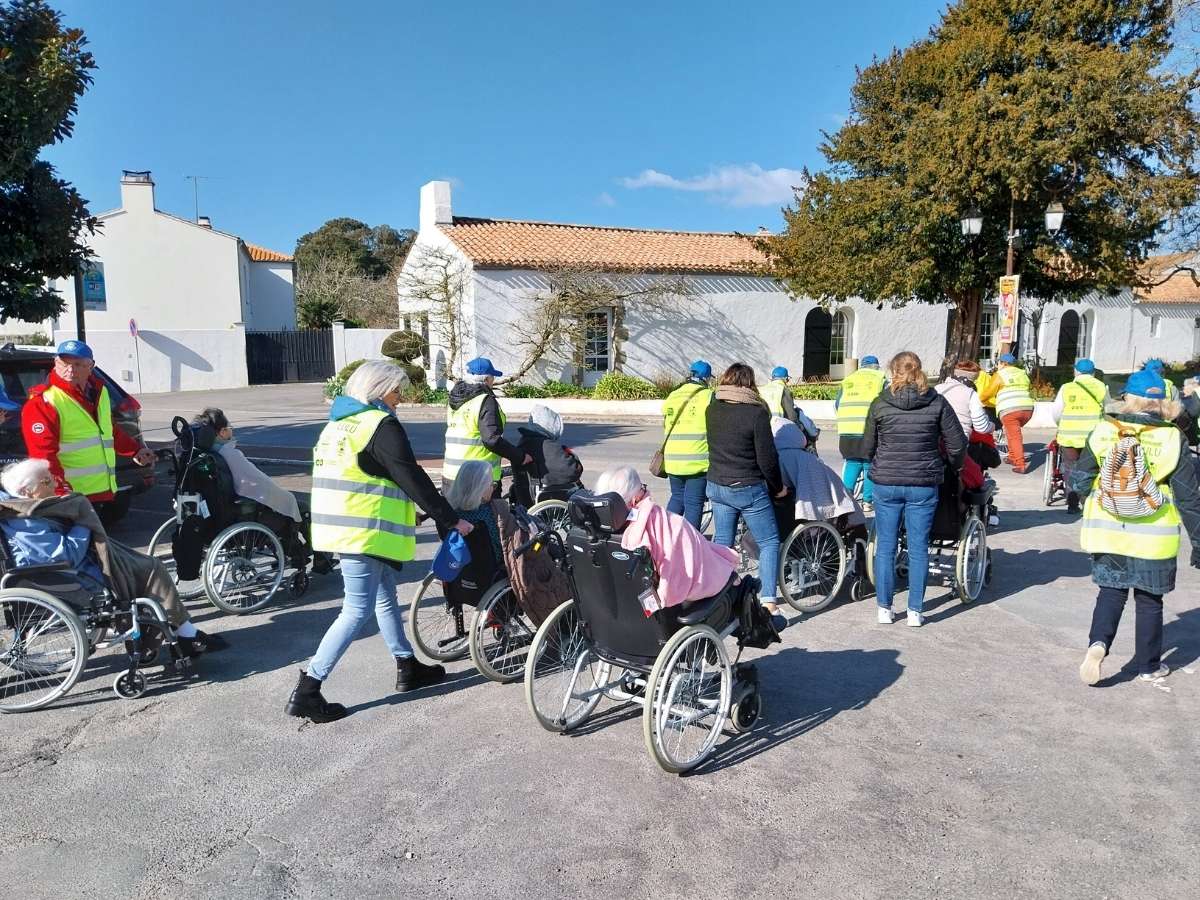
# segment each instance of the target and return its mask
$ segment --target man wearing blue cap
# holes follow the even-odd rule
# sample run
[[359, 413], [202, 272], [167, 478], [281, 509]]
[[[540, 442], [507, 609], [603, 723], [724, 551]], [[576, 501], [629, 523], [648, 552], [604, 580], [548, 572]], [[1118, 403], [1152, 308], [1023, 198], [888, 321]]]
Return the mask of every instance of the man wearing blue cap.
[[[1094, 375], [1095, 367], [1091, 359], [1083, 358], [1076, 361], [1074, 380], [1063, 385], [1058, 392], [1053, 405], [1053, 414], [1058, 426], [1056, 441], [1060, 449], [1062, 474], [1065, 482], [1069, 479], [1069, 473], [1079, 458], [1091, 432], [1103, 419], [1106, 406], [1109, 399], [1107, 386]], [[1078, 513], [1080, 509], [1078, 492], [1067, 491], [1067, 512]]]
[[696, 360], [690, 366], [688, 379], [665, 399], [662, 405], [664, 421], [663, 470], [669, 479], [671, 493], [667, 509], [682, 516], [696, 528], [700, 530], [707, 485], [707, 473], [709, 467], [706, 412], [715, 395], [710, 386], [712, 367], [705, 360]]
[[60, 495], [74, 491], [86, 495], [94, 504], [112, 500], [116, 493], [116, 456], [132, 457], [137, 464], [145, 466], [154, 464], [154, 454], [114, 424], [110, 396], [103, 380], [94, 374], [94, 353], [83, 341], [67, 340], [58, 346], [53, 369], [46, 384], [33, 386], [22, 412], [22, 429], [29, 457], [48, 460]]
[[444, 460], [442, 473], [443, 485], [452, 482], [463, 462], [474, 459], [487, 461], [492, 466], [494, 479], [498, 489], [501, 479], [501, 459], [507, 459], [516, 467], [532, 464], [532, 458], [504, 438], [506, 418], [493, 391], [495, 378], [503, 375], [488, 358], [479, 357], [468, 361], [464, 378], [455, 384], [449, 395]]
[[996, 412], [1007, 438], [1009, 456], [1005, 461], [1010, 463], [1014, 472], [1021, 474], [1026, 473], [1026, 461], [1023, 444], [1023, 428], [1031, 420], [1035, 406], [1029, 377], [1023, 368], [1019, 367], [1014, 354], [1006, 353], [999, 357], [997, 370], [981, 394], [981, 399], [985, 404], [994, 397]]

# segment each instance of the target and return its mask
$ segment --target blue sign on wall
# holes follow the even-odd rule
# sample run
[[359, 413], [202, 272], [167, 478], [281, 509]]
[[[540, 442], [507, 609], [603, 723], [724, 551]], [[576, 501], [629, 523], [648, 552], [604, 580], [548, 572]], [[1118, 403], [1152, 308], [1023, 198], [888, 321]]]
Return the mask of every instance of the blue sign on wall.
[[98, 261], [90, 261], [83, 264], [83, 287], [84, 309], [88, 311], [105, 311], [107, 307], [103, 263]]

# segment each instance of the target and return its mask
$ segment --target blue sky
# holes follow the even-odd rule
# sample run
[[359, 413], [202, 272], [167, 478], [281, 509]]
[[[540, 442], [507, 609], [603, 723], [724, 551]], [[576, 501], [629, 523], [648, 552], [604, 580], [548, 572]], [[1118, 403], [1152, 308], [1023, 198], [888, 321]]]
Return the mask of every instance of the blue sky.
[[118, 179], [122, 168], [153, 170], [158, 208], [190, 218], [194, 210], [190, 173], [209, 177], [200, 183], [200, 214], [211, 216], [216, 227], [277, 250], [291, 251], [297, 237], [335, 216], [415, 228], [419, 185], [434, 178], [451, 179], [455, 214], [694, 230], [777, 229], [794, 170], [820, 165], [820, 130], [836, 128], [847, 111], [855, 67], [927, 33], [945, 4], [931, 0], [845, 0], [841, 3], [761, 0], [743, 7], [725, 2], [445, 2], [205, 0], [202, 4], [180, 0], [56, 0], [68, 24], [85, 29], [99, 65], [94, 86], [81, 101], [75, 137], [44, 153], [82, 192], [96, 213], [119, 205]]

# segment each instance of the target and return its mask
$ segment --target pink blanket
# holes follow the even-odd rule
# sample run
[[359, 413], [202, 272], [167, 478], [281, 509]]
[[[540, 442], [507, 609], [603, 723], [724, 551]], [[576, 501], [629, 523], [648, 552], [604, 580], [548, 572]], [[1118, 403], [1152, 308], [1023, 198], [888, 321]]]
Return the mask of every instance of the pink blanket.
[[667, 607], [716, 595], [723, 589], [736, 568], [739, 558], [735, 550], [713, 544], [681, 516], [667, 510], [646, 498], [634, 508], [632, 519], [621, 536], [622, 546], [628, 550], [648, 548], [659, 577], [658, 594], [663, 606]]

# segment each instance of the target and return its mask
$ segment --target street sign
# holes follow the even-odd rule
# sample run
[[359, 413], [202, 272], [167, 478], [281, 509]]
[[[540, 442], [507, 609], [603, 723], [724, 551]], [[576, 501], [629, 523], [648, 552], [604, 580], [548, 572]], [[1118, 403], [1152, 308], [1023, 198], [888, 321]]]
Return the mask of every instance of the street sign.
[[82, 267], [83, 289], [83, 308], [88, 311], [105, 311], [107, 307], [106, 300], [106, 292], [103, 262], [92, 260], [84, 263]]
[[131, 318], [129, 321], [129, 330], [132, 337], [137, 338], [138, 336], [138, 327], [135, 319]]

